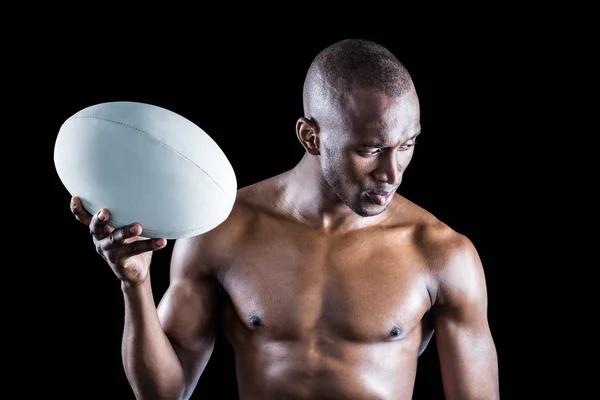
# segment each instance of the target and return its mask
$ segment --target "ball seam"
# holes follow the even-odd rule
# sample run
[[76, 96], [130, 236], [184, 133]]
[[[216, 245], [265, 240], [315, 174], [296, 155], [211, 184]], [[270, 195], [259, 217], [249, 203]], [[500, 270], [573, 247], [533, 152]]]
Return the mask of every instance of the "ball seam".
[[134, 126], [129, 125], [118, 121], [111, 120], [106, 118], [91, 116], [76, 116], [69, 118], [69, 120], [76, 119], [96, 119], [120, 125], [142, 133], [146, 135], [156, 142], [167, 148], [184, 159], [189, 162], [204, 173], [223, 193], [225, 196], [226, 194], [225, 190], [202, 168], [193, 161], [170, 146], [162, 141], [158, 139], [149, 133], [142, 130]]

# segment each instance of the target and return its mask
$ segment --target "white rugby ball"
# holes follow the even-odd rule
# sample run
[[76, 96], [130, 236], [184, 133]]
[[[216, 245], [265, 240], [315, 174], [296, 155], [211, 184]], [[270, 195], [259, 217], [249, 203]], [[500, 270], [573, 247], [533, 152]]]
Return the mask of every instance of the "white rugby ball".
[[142, 237], [176, 239], [202, 234], [221, 224], [231, 212], [237, 192], [236, 175], [226, 155], [213, 139], [197, 125], [176, 113], [158, 106], [136, 102], [119, 101], [97, 104], [83, 109], [66, 120], [59, 129], [54, 150], [54, 162], [58, 176], [69, 193], [80, 198], [85, 209], [93, 214], [102, 208], [108, 209], [111, 215], [109, 225], [117, 228], [136, 222], [143, 226]]

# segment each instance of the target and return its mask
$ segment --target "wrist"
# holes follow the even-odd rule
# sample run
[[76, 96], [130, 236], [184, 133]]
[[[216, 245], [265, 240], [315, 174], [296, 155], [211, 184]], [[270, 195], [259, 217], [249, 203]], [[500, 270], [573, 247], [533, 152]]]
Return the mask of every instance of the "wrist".
[[121, 290], [126, 293], [133, 293], [142, 291], [146, 290], [149, 285], [149, 279], [145, 279], [139, 282], [132, 282], [124, 280], [121, 280]]

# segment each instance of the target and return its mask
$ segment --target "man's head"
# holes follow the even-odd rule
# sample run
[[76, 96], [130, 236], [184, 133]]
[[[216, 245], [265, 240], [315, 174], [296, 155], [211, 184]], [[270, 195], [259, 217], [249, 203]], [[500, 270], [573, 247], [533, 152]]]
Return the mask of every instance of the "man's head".
[[411, 160], [416, 136], [420, 131], [420, 115], [418, 99], [412, 80], [407, 70], [391, 52], [376, 43], [357, 39], [346, 39], [331, 45], [318, 54], [310, 66], [305, 80], [303, 95], [304, 117], [299, 119], [297, 126], [297, 136], [309, 154], [319, 158], [323, 181], [344, 203], [361, 216], [377, 215], [385, 209], [401, 181], [403, 173]]

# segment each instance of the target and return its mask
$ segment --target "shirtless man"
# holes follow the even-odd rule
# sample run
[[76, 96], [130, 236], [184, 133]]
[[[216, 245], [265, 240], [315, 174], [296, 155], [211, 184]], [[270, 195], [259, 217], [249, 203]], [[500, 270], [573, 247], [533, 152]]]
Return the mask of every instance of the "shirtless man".
[[221, 325], [234, 349], [240, 400], [310, 399], [407, 400], [412, 398], [418, 359], [435, 331], [446, 399], [499, 399], [496, 348], [488, 325], [486, 284], [482, 265], [472, 242], [396, 192], [415, 149], [416, 139], [421, 130], [418, 97], [409, 73], [389, 51], [369, 41], [343, 40], [321, 51], [308, 70], [303, 93], [304, 116], [297, 121], [296, 134], [306, 153], [292, 170], [238, 190], [236, 203], [228, 219], [210, 232], [174, 243], [170, 269], [170, 285], [156, 308], [151, 289], [150, 270], [152, 251], [164, 248], [166, 241], [139, 237], [140, 223], [117, 229], [110, 228], [110, 209], [89, 216], [76, 196], [70, 204], [77, 219], [88, 224], [98, 251], [120, 280], [126, 308], [122, 354], [127, 377], [138, 399], [189, 399], [211, 355], [217, 330]]

